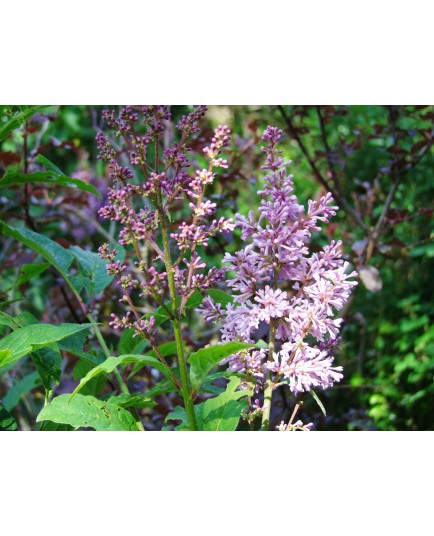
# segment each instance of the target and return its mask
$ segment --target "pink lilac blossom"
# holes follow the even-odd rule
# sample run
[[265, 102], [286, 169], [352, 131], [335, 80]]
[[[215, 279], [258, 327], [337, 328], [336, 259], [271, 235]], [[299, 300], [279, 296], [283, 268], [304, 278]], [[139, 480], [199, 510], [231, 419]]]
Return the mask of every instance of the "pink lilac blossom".
[[[309, 242], [312, 232], [320, 230], [319, 223], [328, 223], [337, 210], [331, 194], [327, 193], [318, 201], [308, 201], [307, 213], [294, 194], [293, 176], [287, 173], [289, 162], [285, 162], [277, 148], [282, 132], [274, 127], [268, 127], [261, 139], [269, 144], [261, 148], [267, 154], [264, 168], [269, 172], [265, 179], [265, 186], [259, 193], [262, 197], [259, 209], [259, 218], [255, 218], [252, 210], [247, 217], [237, 215], [236, 220], [242, 239], [250, 242], [241, 250], [233, 254], [226, 254], [224, 261], [236, 274], [226, 282], [233, 292], [233, 302], [223, 309], [208, 298], [200, 308], [206, 320], [221, 322], [222, 341], [236, 340], [254, 343], [254, 332], [262, 322], [275, 330], [276, 346], [272, 356], [268, 356], [268, 350], [261, 350], [261, 359], [255, 361], [255, 376], [259, 382], [268, 374], [272, 373], [274, 384], [285, 380], [293, 393], [298, 394], [314, 388], [326, 389], [342, 379], [342, 366], [334, 367], [332, 353], [339, 341], [338, 335], [343, 318], [333, 318], [345, 305], [356, 282], [351, 279], [357, 276], [357, 272], [348, 273], [349, 263], [342, 259], [342, 241], [332, 241], [318, 252], [309, 254]], [[229, 364], [229, 370], [246, 371], [246, 352], [230, 356], [224, 362]]]

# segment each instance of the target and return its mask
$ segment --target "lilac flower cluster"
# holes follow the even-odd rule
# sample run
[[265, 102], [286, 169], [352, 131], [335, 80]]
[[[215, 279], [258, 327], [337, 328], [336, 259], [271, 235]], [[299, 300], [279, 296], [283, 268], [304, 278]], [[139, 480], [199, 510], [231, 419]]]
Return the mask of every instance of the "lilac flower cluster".
[[207, 321], [221, 322], [222, 341], [237, 340], [254, 343], [259, 329], [267, 326], [271, 344], [268, 349], [254, 349], [237, 353], [224, 360], [230, 370], [246, 373], [257, 383], [257, 388], [263, 387], [265, 378], [269, 377], [274, 385], [284, 381], [295, 395], [316, 388], [326, 389], [342, 379], [342, 366], [334, 367], [332, 353], [337, 344], [342, 318], [334, 318], [335, 313], [342, 309], [356, 283], [351, 278], [357, 276], [357, 272], [347, 273], [349, 264], [342, 259], [342, 241], [333, 241], [317, 253], [309, 254], [308, 242], [313, 231], [320, 230], [319, 222], [328, 223], [337, 209], [329, 192], [318, 201], [309, 201], [306, 214], [293, 192], [293, 177], [286, 172], [290, 162], [285, 162], [276, 146], [283, 132], [269, 126], [261, 139], [267, 144], [261, 149], [267, 154], [264, 169], [268, 171], [263, 191], [258, 192], [262, 197], [257, 220], [252, 210], [247, 217], [236, 215], [237, 225], [241, 230], [243, 240], [251, 242], [233, 255], [226, 253], [224, 261], [234, 275], [226, 282], [233, 292], [233, 302], [224, 309], [209, 298], [204, 300], [200, 309]]
[[311, 431], [312, 427], [313, 427], [313, 423], [304, 424], [301, 420], [299, 420], [292, 424], [286, 424], [282, 421], [280, 425], [276, 428], [280, 431]]
[[[197, 106], [177, 123], [178, 141], [168, 144], [171, 116], [168, 106], [127, 106], [117, 114], [112, 110], [103, 111], [103, 119], [114, 132], [113, 141], [101, 132], [96, 137], [101, 159], [106, 162], [113, 185], [108, 189], [108, 204], [99, 210], [99, 216], [120, 224], [119, 243], [124, 246], [130, 246], [134, 257], [134, 263], [115, 261], [116, 253], [105, 244], [99, 250], [100, 256], [107, 261], [107, 272], [115, 277], [123, 292], [122, 302], [127, 304], [125, 316], [119, 317], [113, 314], [112, 327], [116, 329], [132, 328], [139, 334], [151, 340], [155, 334], [153, 318], [144, 319], [134, 301], [148, 295], [172, 317], [180, 317], [187, 300], [196, 290], [203, 291], [224, 278], [224, 269], [204, 271], [205, 265], [196, 248], [207, 245], [214, 234], [231, 232], [236, 225], [232, 220], [221, 218], [208, 221], [216, 209], [216, 204], [204, 198], [206, 189], [216, 179], [215, 169], [227, 167], [227, 162], [220, 156], [230, 140], [228, 126], [218, 126], [210, 144], [202, 150], [208, 162], [208, 168], [190, 171], [188, 139], [200, 130], [199, 123], [206, 110], [205, 106]], [[180, 298], [178, 311], [170, 310], [166, 300], [171, 277], [173, 277], [174, 291]], [[174, 217], [181, 201], [190, 208], [190, 215], [177, 223]]]

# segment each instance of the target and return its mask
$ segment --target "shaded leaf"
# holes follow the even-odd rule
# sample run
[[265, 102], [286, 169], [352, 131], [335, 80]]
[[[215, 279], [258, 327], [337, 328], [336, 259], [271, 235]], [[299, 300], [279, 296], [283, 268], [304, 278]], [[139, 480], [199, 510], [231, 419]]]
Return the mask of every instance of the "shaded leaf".
[[173, 383], [166, 380], [163, 380], [158, 383], [152, 388], [145, 393], [146, 397], [150, 398], [161, 395], [161, 394], [165, 394], [173, 392], [177, 392], [177, 388], [173, 385]]
[[39, 254], [49, 262], [64, 278], [67, 283], [74, 289], [74, 287], [68, 275], [68, 270], [72, 263], [73, 257], [68, 251], [58, 244], [50, 239], [40, 234], [25, 228], [14, 228], [0, 221], [0, 232], [22, 243], [35, 252]]
[[[175, 409], [168, 414], [165, 420], [166, 423], [172, 421], [182, 421], [175, 428], [176, 431], [189, 431], [190, 427], [189, 423], [188, 416], [185, 409], [179, 406], [178, 405]], [[204, 403], [201, 403], [194, 406], [195, 413], [198, 430], [202, 430], [203, 426], [203, 419]]]
[[131, 407], [138, 408], [152, 407], [157, 404], [147, 396], [140, 394], [128, 394], [124, 393], [116, 396], [110, 396], [107, 401], [112, 404], [118, 405], [125, 408]]
[[58, 383], [60, 380], [61, 372], [62, 358], [57, 344], [56, 344], [37, 350], [31, 353], [31, 358], [46, 390], [51, 390], [53, 380]]
[[19, 402], [22, 395], [40, 386], [42, 382], [37, 372], [32, 372], [16, 382], [3, 398], [2, 403], [6, 410], [11, 411]]
[[233, 354], [245, 349], [252, 348], [252, 344], [237, 342], [236, 341], [204, 348], [189, 355], [188, 361], [191, 365], [190, 370], [190, 379], [193, 389], [197, 391], [206, 378], [210, 371], [217, 366], [220, 361]]
[[241, 412], [247, 404], [247, 400], [239, 400], [252, 395], [254, 391], [245, 389], [240, 391], [235, 390], [240, 386], [241, 380], [237, 377], [232, 377], [229, 382], [224, 393], [214, 398], [209, 399], [204, 403], [203, 416], [203, 430], [208, 431], [234, 431], [238, 424], [240, 418]]
[[16, 431], [18, 430], [18, 426], [15, 420], [3, 406], [0, 402], [0, 431]]
[[[130, 328], [122, 331], [118, 346], [118, 352], [120, 355], [125, 354], [140, 354], [144, 349], [148, 343], [143, 336], [133, 336], [138, 334], [135, 329]], [[153, 355], [149, 351], [147, 355]]]

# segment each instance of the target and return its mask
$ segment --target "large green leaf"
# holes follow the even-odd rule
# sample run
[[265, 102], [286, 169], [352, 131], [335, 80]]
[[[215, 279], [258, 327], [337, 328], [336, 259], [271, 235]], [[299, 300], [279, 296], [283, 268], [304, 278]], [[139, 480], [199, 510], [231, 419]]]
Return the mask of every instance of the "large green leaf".
[[61, 371], [62, 359], [57, 343], [34, 351], [31, 354], [31, 358], [41, 379], [46, 390], [51, 390], [53, 380], [57, 383], [60, 381]]
[[239, 400], [252, 395], [254, 391], [245, 389], [239, 391], [235, 390], [240, 386], [240, 378], [236, 377], [232, 377], [228, 384], [225, 392], [214, 398], [209, 399], [204, 403], [203, 416], [203, 430], [208, 431], [234, 431], [238, 424], [240, 418], [241, 412], [247, 404], [247, 400]]
[[79, 179], [69, 177], [62, 175], [56, 175], [53, 171], [37, 172], [30, 174], [21, 173], [13, 170], [8, 170], [2, 178], [0, 178], [0, 187], [6, 187], [14, 185], [21, 185], [29, 183], [44, 183], [75, 188], [85, 191], [94, 195], [101, 196], [94, 186]]
[[91, 324], [62, 324], [58, 326], [47, 324], [39, 324], [35, 325], [31, 325], [20, 328], [11, 333], [0, 341], [0, 350], [11, 350], [12, 353], [8, 356], [0, 359], [0, 368], [14, 362], [35, 350], [48, 346], [73, 334], [89, 328]]
[[45, 406], [37, 417], [37, 422], [49, 420], [58, 423], [68, 424], [76, 428], [92, 428], [99, 431], [137, 431], [138, 429], [134, 417], [126, 410], [120, 406], [99, 400], [92, 396], [86, 396], [79, 394], [71, 399], [70, 394], [64, 394], [54, 398], [47, 406]]
[[4, 350], [0, 350], [0, 362], [3, 360], [9, 359], [12, 354], [12, 350], [11, 349], [8, 349]]
[[235, 341], [208, 347], [200, 350], [190, 355], [187, 361], [191, 364], [190, 371], [190, 379], [193, 390], [197, 391], [212, 369], [217, 366], [219, 362], [227, 357], [240, 351], [252, 348], [252, 344], [243, 343]]
[[0, 431], [17, 431], [18, 427], [16, 421], [2, 405], [0, 402]]
[[71, 396], [71, 398], [89, 381], [93, 378], [102, 373], [108, 374], [115, 370], [120, 365], [131, 363], [139, 363], [144, 366], [146, 365], [154, 367], [158, 370], [170, 381], [172, 381], [171, 371], [155, 357], [132, 354], [126, 354], [128, 355], [117, 356], [111, 356], [105, 360], [105, 361], [88, 372], [84, 378], [83, 377]]
[[70, 252], [52, 240], [40, 234], [25, 228], [14, 228], [0, 221], [0, 231], [1, 233], [17, 240], [30, 248], [30, 249], [39, 254], [49, 262], [64, 278], [71, 287], [73, 287], [72, 282], [68, 275], [68, 270], [73, 261], [73, 257]]
[[[3, 117], [0, 117], [0, 142], [4, 139], [12, 132], [16, 129], [22, 124], [29, 119], [38, 111], [45, 106], [38, 105], [36, 106], [30, 106], [28, 107], [22, 106], [22, 111], [19, 112], [10, 117], [5, 121], [3, 121]], [[4, 110], [2, 110], [1, 116], [4, 116]]]

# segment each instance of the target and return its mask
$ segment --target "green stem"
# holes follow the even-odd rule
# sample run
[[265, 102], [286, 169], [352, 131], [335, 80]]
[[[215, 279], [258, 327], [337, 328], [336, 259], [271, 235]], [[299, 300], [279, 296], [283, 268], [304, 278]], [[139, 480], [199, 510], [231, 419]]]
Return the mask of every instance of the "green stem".
[[164, 261], [168, 278], [169, 290], [174, 318], [172, 320], [175, 337], [181, 380], [181, 391], [189, 421], [191, 430], [197, 430], [197, 425], [194, 408], [188, 376], [186, 360], [184, 352], [181, 329], [176, 298], [176, 294], [173, 265], [171, 260], [168, 237], [167, 228], [166, 216], [160, 199], [159, 205], [162, 228], [162, 235], [164, 250]]
[[[264, 392], [264, 402], [262, 418], [261, 431], [268, 431], [269, 429], [272, 398], [273, 391], [275, 386], [271, 380], [271, 374], [268, 370], [266, 384]], [[275, 337], [277, 325], [275, 319], [270, 320], [269, 338], [268, 361], [272, 361], [275, 348]], [[278, 287], [278, 278], [279, 268], [274, 269], [273, 289], [276, 290]]]
[[[98, 325], [92, 315], [88, 312], [87, 317], [91, 324], [95, 334], [106, 357], [107, 358], [111, 357], [111, 353], [106, 344]], [[131, 394], [128, 387], [117, 368], [115, 368], [113, 372], [116, 379], [119, 385], [121, 392], [125, 394]], [[131, 408], [131, 412], [135, 419], [138, 427], [140, 431], [145, 431], [144, 427], [139, 416], [134, 408]]]
[[[264, 401], [262, 418], [261, 431], [268, 431], [270, 422], [270, 416], [272, 397], [274, 385], [270, 377], [270, 372], [268, 372], [266, 384], [264, 394]], [[272, 319], [270, 323], [269, 340], [269, 345], [268, 352], [269, 360], [272, 359], [275, 347], [275, 335], [276, 327]]]

